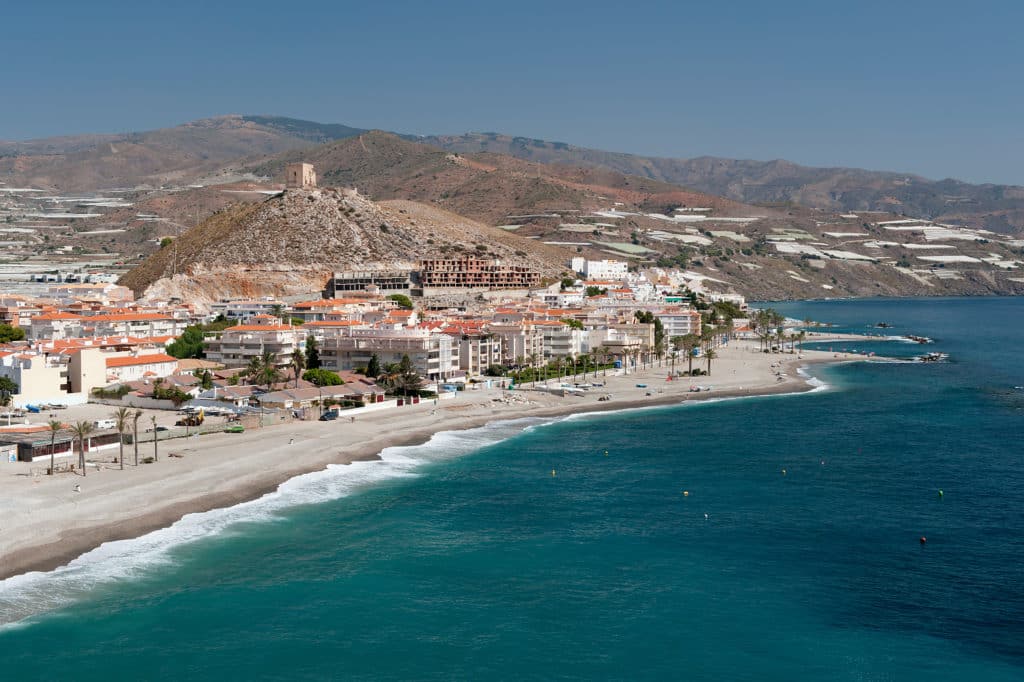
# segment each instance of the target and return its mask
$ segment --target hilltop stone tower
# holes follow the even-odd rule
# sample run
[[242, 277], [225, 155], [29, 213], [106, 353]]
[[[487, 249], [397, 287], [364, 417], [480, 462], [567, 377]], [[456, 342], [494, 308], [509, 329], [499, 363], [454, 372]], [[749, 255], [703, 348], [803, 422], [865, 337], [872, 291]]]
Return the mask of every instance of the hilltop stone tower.
[[292, 163], [286, 165], [285, 176], [285, 182], [286, 188], [309, 189], [317, 187], [317, 179], [313, 164], [307, 163]]

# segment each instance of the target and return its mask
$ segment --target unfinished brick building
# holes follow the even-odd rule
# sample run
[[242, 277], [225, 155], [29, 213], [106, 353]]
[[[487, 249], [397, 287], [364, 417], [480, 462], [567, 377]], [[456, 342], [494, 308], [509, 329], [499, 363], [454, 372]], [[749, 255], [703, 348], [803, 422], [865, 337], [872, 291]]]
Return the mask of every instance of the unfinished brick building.
[[502, 264], [500, 260], [467, 257], [454, 259], [432, 259], [419, 261], [419, 280], [422, 287], [439, 288], [527, 288], [540, 285], [541, 276], [539, 272], [524, 266]]

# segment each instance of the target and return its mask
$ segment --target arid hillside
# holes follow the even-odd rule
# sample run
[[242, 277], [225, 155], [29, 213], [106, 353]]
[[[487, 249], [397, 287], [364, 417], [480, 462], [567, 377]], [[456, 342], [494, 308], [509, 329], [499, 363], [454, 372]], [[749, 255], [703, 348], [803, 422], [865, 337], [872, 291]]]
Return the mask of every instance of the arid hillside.
[[549, 212], [590, 211], [620, 203], [636, 208], [688, 206], [707, 206], [731, 215], [747, 215], [766, 212], [736, 202], [641, 177], [631, 176], [605, 169], [550, 166], [527, 162], [512, 157], [486, 153], [465, 155], [449, 153], [381, 131], [372, 132], [300, 151], [288, 152], [265, 162], [239, 168], [234, 170], [272, 178], [280, 178], [287, 163], [300, 160], [315, 164], [322, 185], [355, 187], [375, 199], [404, 198], [437, 204], [457, 213], [492, 224], [503, 224], [509, 216]]
[[405, 201], [375, 203], [353, 190], [332, 189], [288, 190], [261, 203], [237, 204], [219, 212], [158, 251], [121, 279], [138, 293], [162, 297], [175, 297], [202, 304], [226, 297], [299, 295], [321, 290], [332, 271], [346, 269], [384, 269], [412, 266], [421, 258], [472, 254], [527, 265], [553, 279], [561, 273], [567, 254], [560, 249], [524, 239], [431, 206]]
[[217, 172], [225, 165], [244, 158], [257, 158], [356, 134], [362, 130], [339, 125], [325, 125], [277, 117], [231, 115], [195, 121], [171, 128], [136, 133], [63, 137], [23, 142], [0, 142], [0, 182], [13, 186], [45, 188], [62, 191], [91, 191], [115, 188], [158, 187], [170, 184], [185, 185]]
[[682, 158], [653, 157], [589, 149], [564, 143], [490, 133], [468, 133], [463, 135], [425, 137], [422, 141], [445, 150], [465, 154], [488, 152], [507, 155], [537, 163], [603, 168], [673, 184], [751, 204], [789, 202], [833, 212], [882, 211], [945, 222], [952, 222], [1008, 234], [1024, 234], [1024, 187], [989, 184], [973, 184], [951, 179], [933, 180], [910, 174], [847, 168], [819, 168], [803, 166], [784, 160], [758, 161], [712, 157]]

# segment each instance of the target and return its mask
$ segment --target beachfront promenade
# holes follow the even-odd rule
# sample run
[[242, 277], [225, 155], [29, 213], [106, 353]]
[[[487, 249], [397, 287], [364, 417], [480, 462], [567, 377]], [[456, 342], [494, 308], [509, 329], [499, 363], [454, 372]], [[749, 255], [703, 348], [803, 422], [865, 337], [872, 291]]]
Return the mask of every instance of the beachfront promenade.
[[[717, 351], [710, 376], [676, 378], [668, 382], [669, 360], [636, 372], [590, 376], [586, 381], [606, 384], [579, 395], [560, 396], [527, 384], [514, 392], [495, 388], [460, 392], [456, 398], [369, 413], [327, 422], [293, 422], [237, 434], [219, 433], [162, 442], [159, 462], [121, 469], [112, 463], [83, 477], [72, 474], [40, 477], [29, 463], [9, 465], [0, 470], [0, 579], [29, 570], [55, 567], [106, 541], [134, 537], [172, 523], [185, 514], [227, 506], [268, 493], [290, 478], [334, 464], [373, 459], [387, 446], [423, 442], [436, 432], [472, 428], [494, 420], [533, 416], [540, 417], [714, 398], [801, 391], [810, 388], [796, 370], [800, 365], [841, 360], [845, 357], [822, 351], [805, 351], [802, 355], [756, 352], [756, 342], [736, 341]], [[704, 358], [694, 358], [694, 368], [707, 368]], [[686, 363], [676, 360], [676, 370], [686, 370]], [[691, 388], [711, 386], [712, 390], [695, 392]]]

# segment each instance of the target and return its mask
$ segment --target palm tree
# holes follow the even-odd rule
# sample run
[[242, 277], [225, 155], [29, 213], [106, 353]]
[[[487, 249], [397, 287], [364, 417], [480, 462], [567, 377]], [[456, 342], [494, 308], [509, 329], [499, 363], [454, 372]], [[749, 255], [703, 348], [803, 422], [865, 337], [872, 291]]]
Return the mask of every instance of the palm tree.
[[154, 461], [158, 461], [158, 437], [159, 431], [157, 431], [157, 419], [155, 415], [151, 415], [151, 422], [153, 426], [154, 441]]
[[132, 413], [133, 433], [134, 461], [134, 465], [138, 467], [138, 422], [143, 415], [142, 411], [137, 409]]
[[259, 383], [266, 383], [268, 392], [272, 389], [274, 383], [280, 380], [281, 375], [276, 366], [274, 353], [265, 350], [259, 360], [260, 368], [258, 375]]
[[705, 357], [707, 364], [707, 373], [710, 377], [711, 371], [711, 364], [712, 360], [716, 358], [718, 354], [712, 349], [708, 349], [705, 353]]
[[130, 410], [126, 407], [120, 407], [112, 416], [115, 421], [115, 426], [119, 435], [119, 457], [120, 469], [123, 470], [124, 466], [123, 442], [124, 434], [127, 428], [130, 417]]
[[92, 424], [85, 421], [77, 421], [72, 428], [74, 434], [74, 438], [78, 440], [79, 444], [79, 461], [83, 476], [86, 476], [85, 463], [85, 442], [89, 435], [93, 430]]
[[295, 386], [297, 389], [297, 384], [299, 377], [305, 366], [305, 354], [301, 349], [297, 348], [293, 351], [291, 358], [291, 363], [294, 373], [294, 378]]
[[535, 386], [537, 382], [537, 367], [538, 357], [537, 353], [531, 353], [528, 357], [529, 365], [531, 369], [531, 373], [532, 383]]
[[261, 357], [257, 356], [251, 359], [248, 364], [244, 373], [247, 380], [252, 384], [257, 384], [259, 375], [262, 367]]
[[58, 431], [60, 431], [63, 426], [60, 421], [54, 420], [50, 420], [47, 424], [51, 434], [51, 457], [49, 475], [53, 475], [55, 472], [55, 439]]
[[700, 346], [700, 337], [696, 334], [691, 333], [679, 337], [679, 344], [688, 359], [688, 374], [692, 376], [693, 366], [693, 351]]

